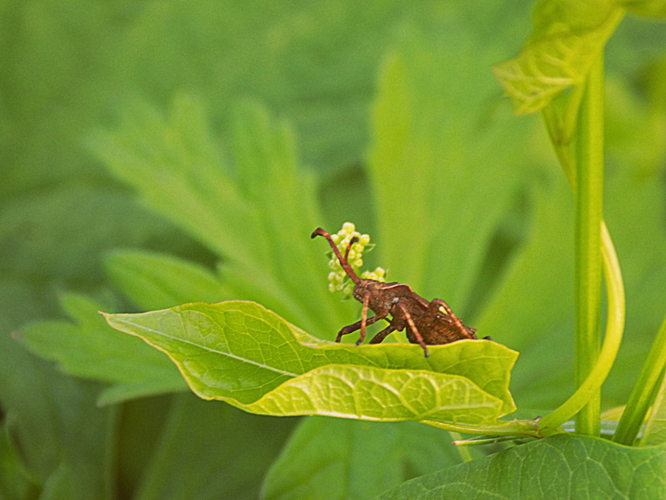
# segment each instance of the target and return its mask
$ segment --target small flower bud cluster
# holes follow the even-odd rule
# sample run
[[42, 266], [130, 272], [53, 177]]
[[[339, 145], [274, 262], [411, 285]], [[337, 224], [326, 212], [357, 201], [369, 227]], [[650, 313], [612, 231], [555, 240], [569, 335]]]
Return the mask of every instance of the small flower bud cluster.
[[364, 271], [360, 277], [364, 279], [369, 279], [377, 281], [384, 282], [385, 278], [386, 271], [382, 267], [378, 267], [373, 271]]
[[[359, 268], [363, 265], [363, 252], [367, 249], [369, 252], [375, 245], [369, 245], [370, 241], [370, 236], [366, 234], [361, 234], [357, 232], [354, 224], [350, 222], [343, 223], [341, 230], [330, 236], [344, 257], [350, 241], [355, 237], [359, 240], [351, 246], [348, 257], [348, 261], [351, 267], [358, 273]], [[328, 276], [330, 292], [342, 291], [345, 297], [351, 296], [352, 291], [354, 284], [349, 278], [336, 257], [332, 252], [332, 257], [329, 263], [331, 271]], [[384, 281], [385, 270], [379, 267], [373, 272], [364, 272], [361, 277], [380, 281]]]

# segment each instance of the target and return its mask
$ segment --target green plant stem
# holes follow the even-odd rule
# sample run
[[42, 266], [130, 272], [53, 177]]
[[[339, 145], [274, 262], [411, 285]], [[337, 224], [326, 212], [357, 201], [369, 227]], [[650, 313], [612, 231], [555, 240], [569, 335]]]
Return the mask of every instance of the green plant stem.
[[[452, 432], [475, 435], [493, 436], [534, 437], [539, 438], [544, 436], [540, 430], [540, 423], [538, 419], [524, 420], [515, 419], [510, 421], [500, 421], [496, 424], [486, 425], [482, 425], [462, 423], [440, 422], [425, 420], [420, 420], [421, 423]], [[559, 429], [553, 429], [549, 434], [564, 433]]]
[[[577, 176], [575, 234], [575, 303], [575, 376], [576, 386], [580, 387], [590, 374], [599, 357], [600, 345], [601, 278], [600, 226], [602, 219], [603, 195], [603, 109], [604, 103], [603, 80], [603, 59], [601, 55], [591, 69], [581, 104], [578, 127]], [[598, 436], [600, 431], [600, 390], [591, 395], [589, 402], [576, 417], [576, 431], [581, 434]]]
[[[471, 453], [469, 449], [465, 447], [456, 446], [457, 450], [464, 462], [471, 462], [474, 458]], [[462, 438], [461, 434], [457, 432], [451, 431], [449, 433], [454, 443], [461, 440]]]
[[666, 365], [666, 318], [665, 318], [658, 333], [649, 353], [638, 380], [633, 389], [625, 410], [620, 420], [616, 431], [612, 440], [621, 444], [632, 445], [638, 434], [647, 413], [655, 398], [664, 377], [664, 369]]
[[585, 381], [567, 401], [539, 422], [540, 436], [546, 436], [558, 432], [561, 425], [579, 412], [600, 389], [615, 361], [621, 342], [624, 328], [625, 316], [625, 298], [624, 289], [619, 262], [612, 243], [607, 227], [602, 220], [601, 227], [601, 238], [604, 275], [606, 282], [608, 312], [604, 342], [596, 364]]
[[[597, 395], [615, 360], [622, 339], [625, 316], [625, 305], [624, 290], [619, 262], [610, 235], [604, 222], [601, 220], [601, 247], [608, 300], [608, 313], [604, 343], [595, 366], [589, 375], [572, 396], [558, 408], [539, 422], [539, 435], [546, 436], [559, 431], [559, 427], [579, 412], [591, 398]], [[560, 120], [552, 104], [543, 110], [543, 114], [548, 133], [564, 172], [574, 192], [578, 198], [578, 174], [577, 159], [572, 152], [570, 146], [572, 134], [571, 127], [571, 117], [576, 115], [582, 103], [581, 95], [588, 94], [577, 89], [568, 102], [564, 118]], [[597, 84], [601, 84], [601, 75], [597, 72]], [[601, 67], [595, 69], [600, 72]]]

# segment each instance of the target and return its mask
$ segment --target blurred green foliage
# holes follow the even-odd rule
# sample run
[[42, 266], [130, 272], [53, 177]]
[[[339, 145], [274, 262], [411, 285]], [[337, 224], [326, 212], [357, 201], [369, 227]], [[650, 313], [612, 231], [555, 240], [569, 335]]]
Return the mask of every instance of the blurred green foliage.
[[[128, 395], [156, 394], [179, 386], [136, 388], [137, 374], [120, 367], [114, 380], [71, 369], [52, 349], [76, 359], [76, 351], [97, 342], [49, 345], [50, 335], [95, 335], [97, 306], [117, 311], [170, 307], [184, 301], [253, 297], [320, 336], [331, 338], [342, 318], [354, 316], [354, 305], [318, 301], [326, 287], [324, 253], [320, 289], [316, 289], [316, 269], [295, 276], [273, 258], [266, 234], [314, 256], [322, 251], [296, 229], [291, 235], [259, 232], [246, 253], [215, 235], [217, 219], [192, 220], [179, 204], [188, 197], [158, 189], [160, 178], [139, 182], [148, 158], [178, 166], [189, 153], [209, 168], [225, 164], [234, 178], [245, 125], [283, 130], [283, 118], [293, 125], [274, 147], [290, 158], [299, 178], [289, 188], [322, 210], [305, 216], [332, 229], [351, 219], [380, 244], [371, 257], [390, 269], [390, 278], [410, 283], [422, 296], [442, 296], [474, 326], [521, 353], [511, 385], [518, 404], [551, 409], [571, 392], [571, 198], [537, 120], [511, 118], [489, 67], [515, 54], [529, 31], [529, 2], [341, 1], [186, 2], [181, 0], [106, 3], [9, 0], [0, 5], [0, 402], [2, 413], [0, 496], [10, 498], [255, 498], [270, 465], [276, 463], [264, 487], [270, 498], [297, 498], [302, 485], [287, 484], [281, 474], [331, 460], [338, 466], [311, 474], [317, 494], [336, 491], [340, 498], [366, 498], [412, 477], [436, 470], [425, 462], [441, 443], [440, 469], [461, 460], [450, 448], [413, 424], [380, 424], [388, 430], [362, 433], [369, 424], [305, 420], [284, 448], [294, 420], [251, 416], [226, 405], [199, 401], [191, 394], [176, 393], [109, 405]], [[666, 68], [663, 61], [666, 33], [662, 25], [628, 17], [611, 39], [608, 49], [608, 174], [606, 219], [621, 259], [628, 298], [627, 333], [619, 361], [605, 388], [609, 406], [623, 403], [664, 313], [666, 258], [663, 175]], [[260, 290], [251, 283], [230, 290], [223, 278], [228, 257], [232, 262], [265, 262], [275, 284], [306, 298], [298, 316], [279, 292]], [[365, 487], [357, 476], [344, 483], [353, 464], [372, 460], [373, 449], [392, 475], [374, 477]], [[293, 449], [313, 442], [331, 454], [308, 463]], [[327, 446], [335, 426], [344, 426], [340, 452]], [[141, 159], [120, 173], [122, 147]], [[254, 122], [238, 120], [239, 103], [256, 111]], [[197, 190], [215, 194], [209, 178], [194, 179]], [[59, 362], [58, 367], [25, 350], [32, 331], [33, 350]], [[83, 376], [126, 385], [116, 392]], [[424, 451], [420, 460], [395, 444]], [[299, 187], [301, 176], [311, 178], [307, 194]], [[246, 183], [256, 202], [269, 201]], [[208, 209], [228, 202], [210, 197]], [[247, 265], [234, 276], [244, 278], [251, 270]], [[22, 330], [24, 346], [11, 335]]]

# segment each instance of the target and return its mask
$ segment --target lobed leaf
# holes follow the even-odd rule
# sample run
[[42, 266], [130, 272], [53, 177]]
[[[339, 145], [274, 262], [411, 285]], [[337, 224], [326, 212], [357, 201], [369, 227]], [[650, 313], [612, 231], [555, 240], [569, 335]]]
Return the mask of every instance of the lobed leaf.
[[193, 391], [204, 399], [220, 399], [251, 412], [272, 415], [330, 415], [379, 421], [422, 420], [453, 423], [490, 424], [515, 409], [508, 388], [510, 372], [518, 353], [489, 341], [461, 341], [442, 346], [429, 346], [430, 357], [426, 359], [420, 346], [399, 344], [353, 346], [323, 341], [310, 336], [258, 304], [244, 301], [229, 301], [217, 304], [187, 304], [170, 309], [140, 314], [105, 314], [111, 327], [142, 338], [151, 345], [167, 353], [177, 365]]
[[351, 317], [352, 307], [333, 298], [325, 286], [326, 261], [322, 256], [325, 249], [308, 238], [314, 228], [322, 224], [316, 200], [316, 187], [312, 174], [299, 166], [293, 131], [287, 122], [275, 120], [261, 105], [247, 101], [240, 101], [235, 108], [229, 152], [233, 162], [220, 150], [202, 102], [190, 96], [182, 95], [175, 97], [169, 117], [164, 117], [152, 107], [142, 103], [127, 111], [117, 130], [96, 134], [91, 145], [114, 174], [135, 188], [149, 208], [177, 224], [224, 260], [220, 278], [226, 296], [260, 301], [294, 322], [318, 333], [330, 331], [326, 326]]
[[187, 388], [167, 357], [155, 351], [136, 339], [121, 335], [108, 326], [104, 320], [95, 313], [100, 310], [100, 304], [82, 296], [70, 294], [63, 297], [63, 305], [76, 324], [64, 321], [51, 321], [31, 324], [22, 329], [19, 338], [30, 350], [49, 360], [57, 361], [59, 366], [65, 372], [75, 376], [95, 379], [115, 385], [101, 393], [100, 402], [108, 403], [141, 396], [182, 390]]

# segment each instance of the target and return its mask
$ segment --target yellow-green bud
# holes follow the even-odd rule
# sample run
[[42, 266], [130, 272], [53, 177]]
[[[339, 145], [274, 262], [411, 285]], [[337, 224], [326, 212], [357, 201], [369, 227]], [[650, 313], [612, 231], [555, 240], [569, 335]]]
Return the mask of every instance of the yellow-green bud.
[[[331, 238], [338, 248], [341, 254], [344, 255], [351, 240], [355, 237], [359, 240], [350, 246], [348, 257], [348, 261], [351, 267], [363, 278], [371, 279], [383, 282], [385, 273], [384, 269], [378, 267], [375, 271], [371, 272], [366, 271], [361, 274], [360, 269], [363, 265], [363, 254], [370, 242], [370, 236], [367, 234], [361, 234], [356, 231], [355, 223], [345, 222], [340, 230], [336, 233], [331, 235]], [[354, 285], [349, 278], [339, 262], [336, 255], [333, 254], [329, 263], [329, 267], [332, 271], [328, 273], [329, 289], [331, 292], [342, 291], [344, 295], [350, 296]], [[375, 245], [371, 245], [367, 250], [371, 250]]]

